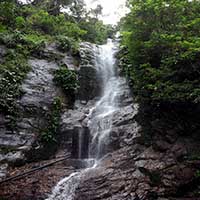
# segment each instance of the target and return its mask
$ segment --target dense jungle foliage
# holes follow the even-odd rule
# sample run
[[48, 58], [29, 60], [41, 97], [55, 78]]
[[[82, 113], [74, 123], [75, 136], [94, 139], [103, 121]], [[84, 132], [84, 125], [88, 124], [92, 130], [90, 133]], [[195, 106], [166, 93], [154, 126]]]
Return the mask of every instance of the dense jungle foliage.
[[200, 1], [196, 0], [128, 0], [128, 5], [130, 9], [130, 13], [120, 21], [122, 36], [122, 53], [124, 61], [123, 68], [128, 75], [130, 77], [133, 89], [139, 100], [142, 101], [154, 103], [159, 102], [167, 102], [174, 103], [181, 102], [183, 103], [188, 102], [196, 104], [200, 102], [200, 32]]

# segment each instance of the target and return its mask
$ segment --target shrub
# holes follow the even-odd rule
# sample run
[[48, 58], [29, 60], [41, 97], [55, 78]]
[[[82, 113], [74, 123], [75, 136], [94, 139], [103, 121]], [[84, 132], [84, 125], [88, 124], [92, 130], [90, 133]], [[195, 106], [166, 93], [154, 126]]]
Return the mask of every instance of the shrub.
[[32, 15], [28, 18], [28, 22], [31, 24], [32, 28], [38, 30], [38, 31], [42, 31], [44, 33], [52, 35], [55, 34], [55, 29], [56, 23], [54, 19], [55, 17], [48, 14], [49, 13], [43, 10], [41, 10], [37, 12]]
[[61, 101], [59, 97], [58, 97], [53, 100], [51, 111], [47, 117], [48, 121], [48, 125], [45, 130], [41, 133], [41, 141], [46, 144], [53, 143], [55, 143], [57, 141], [56, 138], [57, 137], [56, 135], [58, 131], [60, 119], [61, 113]]
[[3, 26], [0, 22], [0, 33], [5, 33], [7, 30], [7, 28], [4, 24]]
[[30, 53], [34, 53], [34, 51], [38, 52], [43, 49], [45, 48], [45, 44], [47, 41], [47, 39], [43, 36], [36, 34], [27, 34], [23, 36], [23, 44], [25, 44], [27, 48], [30, 52]]
[[15, 21], [16, 9], [16, 5], [13, 3], [8, 1], [2, 0], [0, 3], [0, 19], [2, 23], [2, 24], [10, 26], [14, 25]]
[[15, 21], [15, 25], [18, 30], [25, 28], [26, 24], [26, 23], [25, 19], [21, 16], [17, 16], [19, 17], [16, 17]]
[[7, 32], [5, 33], [0, 33], [0, 42], [10, 48], [14, 48], [18, 45], [17, 44], [22, 42], [23, 40], [23, 34], [19, 31], [15, 31], [12, 33]]
[[59, 50], [66, 52], [67, 51], [71, 51], [73, 55], [74, 54], [77, 54], [79, 50], [79, 43], [72, 38], [71, 38], [64, 36], [61, 35], [56, 38], [56, 39]]
[[0, 97], [0, 111], [7, 113], [10, 113], [15, 114], [16, 112], [16, 100], [19, 98], [21, 94], [21, 90], [20, 86], [22, 81], [26, 75], [30, 68], [27, 63], [27, 62], [26, 58], [22, 55], [12, 51], [10, 51], [5, 60], [0, 66], [0, 92], [1, 90]]
[[77, 73], [71, 70], [70, 70], [64, 66], [61, 66], [60, 69], [59, 69], [55, 71], [54, 80], [57, 85], [62, 87], [65, 92], [70, 94], [74, 94], [75, 92], [78, 88]]

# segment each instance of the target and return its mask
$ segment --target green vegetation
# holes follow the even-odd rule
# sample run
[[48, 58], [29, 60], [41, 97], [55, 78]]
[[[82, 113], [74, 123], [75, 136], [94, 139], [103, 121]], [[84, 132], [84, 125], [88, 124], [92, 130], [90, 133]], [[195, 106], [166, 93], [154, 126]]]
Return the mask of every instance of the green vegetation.
[[2, 112], [11, 113], [15, 113], [16, 107], [16, 99], [20, 97], [21, 92], [20, 85], [26, 74], [29, 70], [29, 67], [27, 63], [26, 59], [23, 54], [18, 53], [15, 51], [10, 50], [7, 55], [6, 58], [3, 63], [0, 64], [0, 92], [1, 90], [0, 97], [0, 111]]
[[200, 170], [197, 170], [195, 175], [196, 175], [197, 178], [200, 178]]
[[199, 38], [200, 28], [199, 24], [200, 20], [200, 1], [194, 0], [192, 1], [184, 0], [130, 0], [128, 2], [131, 12], [121, 21], [122, 29], [122, 43], [121, 43], [123, 50], [121, 55], [128, 59], [123, 66], [124, 70], [131, 79], [134, 93], [140, 101], [146, 101], [154, 103], [159, 102], [169, 102], [173, 103], [178, 102], [183, 102], [200, 103], [200, 81], [199, 77], [200, 73], [200, 57], [200, 36]]
[[47, 117], [48, 121], [48, 125], [45, 130], [44, 129], [41, 135], [41, 139], [42, 143], [47, 144], [54, 143], [58, 140], [56, 140], [59, 126], [60, 119], [61, 113], [61, 99], [59, 98], [55, 98], [52, 104], [51, 112]]
[[89, 18], [89, 20], [88, 21], [84, 21], [80, 22], [80, 27], [81, 27], [86, 30], [87, 34], [83, 35], [83, 39], [87, 41], [89, 41], [93, 43], [100, 44], [105, 43], [108, 37], [112, 38], [115, 32], [115, 29], [110, 25], [104, 25], [102, 21], [97, 20], [93, 18]]
[[[14, 31], [20, 32], [24, 34], [29, 34], [33, 35], [46, 37], [48, 39], [56, 39], [52, 36], [57, 36], [59, 35], [66, 36], [73, 39], [78, 41], [85, 40], [91, 42], [104, 43], [108, 37], [113, 35], [113, 27], [109, 25], [104, 25], [102, 21], [98, 20], [99, 13], [100, 15], [102, 10], [96, 9], [87, 12], [84, 3], [81, 1], [74, 1], [72, 0], [65, 3], [71, 11], [70, 13], [61, 13], [59, 6], [55, 9], [59, 8], [59, 12], [56, 13], [52, 12], [52, 6], [56, 4], [58, 1], [48, 0], [44, 1], [34, 1], [32, 4], [22, 5], [18, 3], [17, 4], [15, 0], [5, 1], [4, 0], [0, 2], [0, 32], [8, 35]], [[65, 1], [59, 1], [61, 5], [63, 5]]]
[[79, 44], [75, 39], [67, 37], [68, 36], [64, 36], [60, 35], [62, 36], [58, 36], [56, 39], [58, 47], [59, 50], [65, 52], [70, 51], [72, 55], [74, 55], [78, 54], [79, 48]]
[[78, 88], [79, 84], [78, 86], [78, 81], [76, 72], [68, 69], [66, 66], [61, 66], [60, 69], [59, 69], [55, 71], [54, 80], [57, 85], [62, 87], [65, 92], [69, 95], [73, 95]]

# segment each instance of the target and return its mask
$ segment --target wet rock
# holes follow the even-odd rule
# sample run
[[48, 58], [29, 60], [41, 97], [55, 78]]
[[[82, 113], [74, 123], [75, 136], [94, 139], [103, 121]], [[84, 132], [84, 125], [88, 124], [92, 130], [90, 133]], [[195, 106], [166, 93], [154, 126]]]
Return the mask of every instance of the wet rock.
[[162, 141], [156, 141], [154, 145], [154, 149], [158, 150], [159, 151], [163, 152], [169, 149], [171, 146], [170, 144], [166, 142], [161, 140]]
[[137, 111], [134, 106], [133, 104], [127, 106], [125, 107], [121, 107], [115, 114], [114, 112], [113, 121], [113, 125], [115, 126], [119, 126], [128, 124], [133, 123], [135, 122], [134, 118], [137, 113]]
[[171, 150], [174, 155], [176, 159], [180, 159], [187, 155], [187, 151], [185, 146], [184, 145], [180, 143], [176, 143], [172, 148]]
[[95, 47], [96, 46], [89, 43], [82, 43], [80, 47], [80, 54], [81, 60], [80, 67], [78, 71], [80, 87], [78, 91], [77, 98], [81, 100], [85, 100], [88, 101], [94, 98], [99, 95], [101, 91], [101, 86], [100, 88], [101, 83], [100, 78], [98, 74], [98, 70], [95, 66], [95, 50], [94, 52]]
[[40, 54], [39, 57], [44, 59], [45, 58], [49, 60], [60, 60], [60, 61], [65, 57], [65, 53], [59, 51], [57, 47], [57, 44], [56, 43], [52, 43], [50, 44], [46, 44], [44, 50], [43, 49], [40, 53], [39, 51]]
[[22, 88], [25, 94], [23, 96], [19, 103], [22, 107], [28, 107], [28, 106], [32, 107], [43, 108], [42, 107], [50, 105], [57, 94], [58, 96], [58, 88], [56, 88], [53, 82], [53, 73], [57, 68], [58, 70], [58, 66], [57, 64], [53, 62], [49, 62], [45, 60], [35, 59], [31, 59], [33, 60], [29, 60], [29, 64], [32, 66], [32, 70], [27, 76], [27, 77], [22, 86]]
[[100, 87], [99, 80], [98, 82], [99, 77], [97, 75], [97, 71], [93, 66], [87, 65], [89, 66], [81, 66], [80, 70], [78, 71], [80, 87], [77, 96], [77, 98], [81, 100], [84, 100], [88, 101], [99, 95], [101, 90]]
[[84, 115], [86, 114], [81, 111], [77, 110], [69, 110], [67, 111], [62, 115], [61, 120], [61, 130], [64, 134], [64, 132], [68, 132], [73, 130], [75, 126], [81, 126], [81, 122], [83, 121], [86, 116]]
[[94, 105], [94, 101], [89, 101], [88, 103], [84, 101], [76, 101], [73, 110], [67, 110], [62, 114], [60, 124], [60, 132], [61, 142], [64, 147], [67, 148], [73, 158], [87, 158], [88, 156], [88, 149], [90, 137], [90, 134], [87, 125], [89, 119], [87, 117], [90, 111], [90, 110]]
[[0, 152], [0, 163], [1, 165], [5, 163], [10, 165], [11, 166], [21, 166], [25, 161], [25, 157], [23, 152], [21, 151], [12, 151], [8, 152]]
[[62, 59], [61, 63], [68, 67], [68, 69], [73, 70], [77, 70], [78, 66], [77, 67], [78, 64], [76, 60], [74, 60], [74, 59], [71, 55], [67, 55]]
[[4, 59], [3, 58], [6, 54], [7, 53], [7, 49], [4, 45], [0, 45], [0, 63], [2, 63]]
[[[0, 167], [0, 180], [2, 180], [6, 177], [8, 168], [8, 164], [6, 162], [5, 164], [1, 164]], [[1, 157], [1, 156], [0, 155], [0, 157]]]
[[22, 146], [28, 143], [30, 144], [32, 143], [31, 140], [33, 140], [32, 136], [30, 135], [24, 135], [8, 134], [1, 134], [0, 137], [0, 146], [3, 147], [17, 147]]

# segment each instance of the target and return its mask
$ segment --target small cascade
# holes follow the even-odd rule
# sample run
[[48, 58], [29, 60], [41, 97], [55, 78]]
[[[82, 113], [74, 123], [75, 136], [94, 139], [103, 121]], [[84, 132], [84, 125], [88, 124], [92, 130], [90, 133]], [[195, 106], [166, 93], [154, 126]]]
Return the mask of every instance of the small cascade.
[[68, 177], [65, 178], [60, 181], [54, 189], [51, 196], [47, 199], [45, 200], [73, 200], [75, 191], [79, 184], [79, 182], [81, 178], [81, 174], [77, 172], [72, 174]]
[[[85, 139], [84, 129], [80, 129], [78, 126], [78, 130], [74, 136], [74, 140], [75, 154], [78, 159], [83, 159], [83, 147], [89, 147], [84, 151], [88, 152], [89, 160], [93, 159], [96, 161], [92, 167], [90, 161], [87, 169], [74, 173], [68, 177], [60, 181], [57, 185], [53, 191], [52, 195], [47, 200], [73, 200], [75, 196], [76, 189], [81, 183], [83, 177], [87, 176], [87, 174], [93, 171], [98, 165], [99, 160], [108, 153], [107, 148], [109, 141], [109, 135], [112, 129], [112, 120], [114, 113], [119, 110], [119, 104], [121, 92], [124, 88], [128, 86], [124, 84], [124, 79], [122, 79], [118, 76], [117, 72], [115, 54], [117, 49], [115, 44], [110, 38], [107, 44], [97, 47], [93, 49], [96, 55], [95, 62], [95, 67], [97, 70], [97, 75], [101, 83], [101, 92], [99, 100], [98, 99], [92, 108], [91, 108], [87, 118], [87, 128], [89, 129], [90, 137], [90, 141], [86, 140]], [[90, 144], [85, 145], [85, 140]]]
[[78, 159], [84, 159], [88, 158], [88, 154], [89, 148], [88, 150], [89, 144], [89, 140], [90, 136], [89, 135], [90, 133], [88, 128], [87, 127], [83, 127], [79, 126], [74, 128], [74, 132], [72, 136], [72, 157]]

